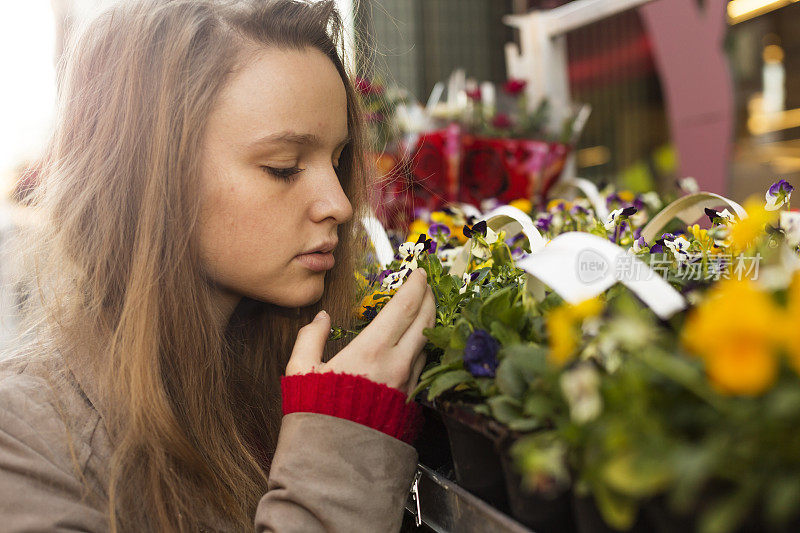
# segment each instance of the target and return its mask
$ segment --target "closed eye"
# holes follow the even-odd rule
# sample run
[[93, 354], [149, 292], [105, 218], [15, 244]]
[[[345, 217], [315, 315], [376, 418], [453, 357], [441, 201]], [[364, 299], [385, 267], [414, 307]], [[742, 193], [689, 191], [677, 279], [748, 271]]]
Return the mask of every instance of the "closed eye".
[[303, 169], [296, 167], [279, 168], [266, 166], [261, 166], [262, 170], [266, 172], [279, 179], [287, 181], [291, 181], [294, 175], [295, 175], [302, 171]]

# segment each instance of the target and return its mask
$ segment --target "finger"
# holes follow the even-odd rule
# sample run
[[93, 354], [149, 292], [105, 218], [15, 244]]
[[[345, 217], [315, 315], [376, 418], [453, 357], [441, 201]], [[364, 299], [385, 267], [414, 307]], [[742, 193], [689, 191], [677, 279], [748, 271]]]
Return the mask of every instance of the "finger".
[[306, 373], [320, 367], [324, 348], [330, 333], [330, 317], [325, 311], [321, 311], [316, 316], [313, 321], [299, 330], [286, 370], [286, 376], [290, 375]]
[[359, 343], [366, 342], [372, 344], [378, 342], [384, 345], [394, 346], [413, 322], [417, 316], [425, 295], [429, 291], [425, 270], [418, 269], [413, 272], [403, 285], [366, 328], [361, 333], [356, 339]]
[[415, 320], [407, 329], [396, 345], [401, 357], [404, 355], [412, 359], [419, 353], [427, 342], [427, 338], [422, 331], [426, 328], [432, 327], [435, 323], [436, 309], [435, 300], [431, 291], [427, 291], [422, 304]]
[[421, 351], [418, 355], [413, 364], [412, 369], [411, 375], [408, 382], [406, 386], [407, 395], [410, 395], [419, 384], [419, 378], [425, 366], [426, 362], [426, 358], [425, 354]]

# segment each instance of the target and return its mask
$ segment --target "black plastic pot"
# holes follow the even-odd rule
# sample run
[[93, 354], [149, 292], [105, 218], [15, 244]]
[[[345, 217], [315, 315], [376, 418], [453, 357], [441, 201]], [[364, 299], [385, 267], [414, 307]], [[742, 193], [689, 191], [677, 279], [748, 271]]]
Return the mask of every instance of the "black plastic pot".
[[515, 519], [539, 533], [575, 533], [572, 506], [572, 499], [569, 490], [554, 494], [548, 494], [529, 491], [523, 487], [521, 475], [517, 471], [510, 453], [510, 448], [519, 436], [512, 433], [500, 445], [500, 451], [501, 463], [503, 468], [510, 513]]
[[470, 409], [466, 404], [443, 402], [436, 402], [436, 408], [441, 413], [443, 423], [447, 430], [456, 481], [461, 486], [504, 512], [509, 510], [505, 484], [504, 473], [496, 444], [505, 431], [499, 423]]

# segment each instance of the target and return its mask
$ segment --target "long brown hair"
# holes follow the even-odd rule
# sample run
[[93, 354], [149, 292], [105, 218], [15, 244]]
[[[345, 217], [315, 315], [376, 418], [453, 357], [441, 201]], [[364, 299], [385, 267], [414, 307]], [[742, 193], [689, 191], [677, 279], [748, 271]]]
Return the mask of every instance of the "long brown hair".
[[[364, 139], [357, 97], [342, 59], [342, 22], [331, 1], [277, 0], [224, 1], [198, 0], [126, 0], [94, 19], [69, 45], [60, 66], [58, 118], [44, 163], [43, 180], [31, 204], [40, 222], [29, 243], [35, 293], [30, 297], [29, 324], [39, 346], [56, 347], [72, 364], [90, 367], [104, 399], [104, 420], [114, 446], [108, 489], [110, 523], [113, 530], [195, 531], [209, 517], [220, 517], [237, 529], [250, 529], [258, 499], [263, 495], [281, 418], [279, 385], [297, 330], [321, 307], [338, 323], [346, 324], [352, 314], [356, 229], [365, 188]], [[341, 183], [357, 215], [338, 231], [343, 244], [335, 269], [328, 273], [323, 301], [306, 309], [285, 309], [244, 298], [223, 333], [213, 326], [211, 290], [202, 275], [195, 237], [199, 206], [197, 179], [205, 123], [230, 73], [239, 66], [243, 50], [253, 45], [299, 49], [312, 46], [326, 54], [338, 70], [346, 88], [350, 143], [340, 157]]]

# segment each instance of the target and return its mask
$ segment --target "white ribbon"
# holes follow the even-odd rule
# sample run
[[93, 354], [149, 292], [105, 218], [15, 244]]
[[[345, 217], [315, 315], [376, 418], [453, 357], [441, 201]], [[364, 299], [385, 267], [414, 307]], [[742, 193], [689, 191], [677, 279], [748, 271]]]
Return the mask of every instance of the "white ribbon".
[[705, 208], [714, 208], [723, 205], [731, 209], [739, 219], [747, 218], [747, 214], [743, 207], [734, 201], [717, 194], [708, 192], [699, 192], [684, 196], [672, 202], [653, 217], [650, 221], [642, 230], [641, 235], [648, 244], [652, 245], [654, 239], [659, 236], [670, 221], [677, 218], [688, 225], [695, 222], [705, 214]]
[[362, 223], [375, 251], [377, 259], [382, 268], [386, 268], [393, 261], [395, 253], [387, 234], [384, 228], [378, 219], [371, 215], [367, 215], [361, 218]]
[[665, 319], [686, 307], [685, 299], [666, 281], [638, 258], [606, 239], [592, 234], [579, 232], [568, 232], [555, 237], [543, 249], [517, 261], [516, 265], [536, 279], [529, 279], [529, 289], [535, 291], [539, 289], [537, 281], [547, 285], [569, 303], [573, 305], [599, 295], [618, 282], [623, 283], [659, 317]]
[[[535, 226], [529, 215], [517, 208], [507, 205], [498, 207], [482, 217], [487, 223], [487, 227], [496, 232], [505, 231], [507, 239], [520, 233], [525, 235], [533, 252], [541, 250], [545, 246], [546, 242]], [[450, 269], [451, 274], [461, 276], [468, 268], [472, 243], [470, 238], [459, 250]]]

